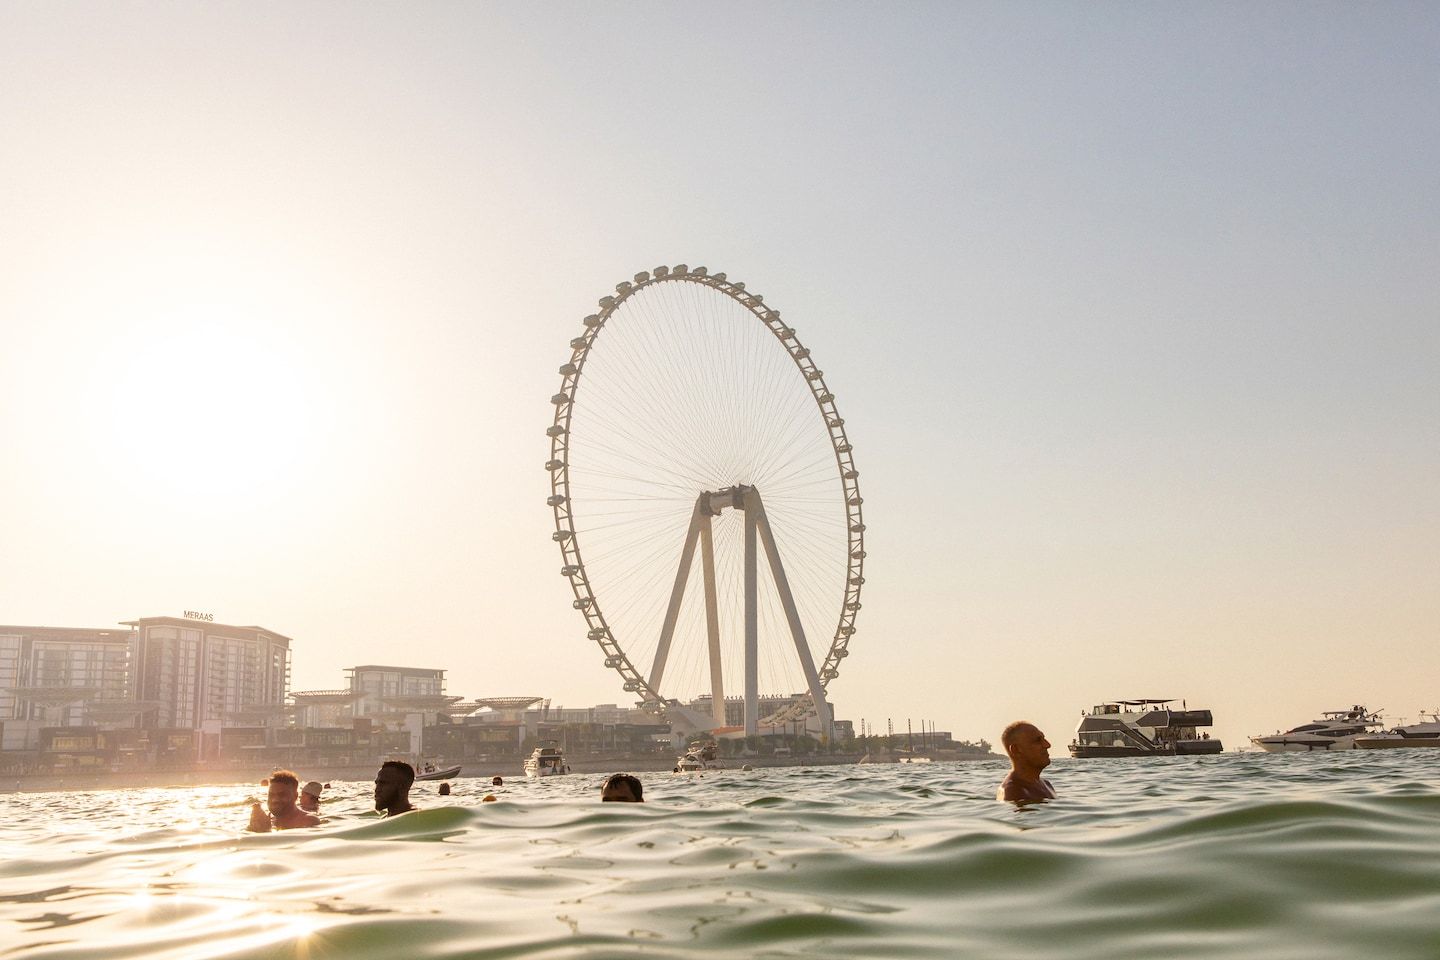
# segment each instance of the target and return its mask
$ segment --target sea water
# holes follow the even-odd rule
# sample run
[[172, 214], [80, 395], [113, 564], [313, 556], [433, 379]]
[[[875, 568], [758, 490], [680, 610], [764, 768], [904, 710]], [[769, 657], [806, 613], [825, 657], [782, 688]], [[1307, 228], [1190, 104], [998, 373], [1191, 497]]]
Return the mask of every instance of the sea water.
[[245, 834], [247, 785], [8, 795], [0, 873], [0, 956], [31, 958], [572, 958], [863, 957], [884, 958], [1440, 958], [1440, 750], [1271, 755], [1235, 754], [1192, 759], [1056, 761], [1048, 771], [1060, 799], [1019, 809], [992, 799], [1005, 768], [999, 762], [845, 766], [645, 775], [646, 804], [599, 804], [599, 775], [574, 775], [535, 781], [458, 780], [454, 797], [437, 797], [434, 783], [416, 784], [418, 812], [383, 821], [370, 812], [368, 783], [333, 783], [321, 828], [264, 835]]

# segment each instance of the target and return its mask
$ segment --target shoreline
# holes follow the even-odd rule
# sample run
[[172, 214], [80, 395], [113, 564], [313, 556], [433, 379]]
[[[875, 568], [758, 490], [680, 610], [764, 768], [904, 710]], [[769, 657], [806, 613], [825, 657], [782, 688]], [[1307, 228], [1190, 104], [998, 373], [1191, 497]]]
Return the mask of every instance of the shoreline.
[[[271, 766], [213, 770], [184, 770], [30, 774], [0, 779], [0, 794], [68, 792], [223, 785], [250, 783], [257, 785], [275, 769]], [[569, 758], [572, 775], [623, 772], [649, 773], [673, 771], [675, 760], [669, 757], [587, 757]], [[860, 763], [863, 755], [817, 755], [813, 756], [726, 758], [724, 769], [737, 770], [748, 763], [752, 768], [829, 766]], [[508, 779], [523, 779], [522, 758], [507, 758], [501, 761], [477, 761], [462, 764], [461, 775], [449, 780], [490, 779], [495, 774]], [[371, 781], [379, 765], [378, 759], [374, 764], [313, 768], [297, 771], [302, 780], [351, 781]], [[935, 763], [980, 761], [1000, 758], [994, 754], [936, 758]], [[876, 765], [890, 765], [893, 760], [871, 761]]]

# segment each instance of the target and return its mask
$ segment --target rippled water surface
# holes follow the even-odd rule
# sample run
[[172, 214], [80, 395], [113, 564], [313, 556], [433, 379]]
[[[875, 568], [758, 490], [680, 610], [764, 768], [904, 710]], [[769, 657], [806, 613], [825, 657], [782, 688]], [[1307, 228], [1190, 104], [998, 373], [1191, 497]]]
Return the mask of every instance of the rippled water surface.
[[242, 833], [251, 785], [10, 795], [0, 874], [0, 957], [212, 957], [321, 958], [508, 957], [1243, 958], [1440, 958], [1440, 750], [1342, 754], [1244, 755], [1153, 761], [1057, 761], [1049, 771], [1061, 799], [1021, 810], [993, 801], [1000, 763], [794, 768], [690, 776], [646, 775], [647, 804], [598, 804], [598, 776], [576, 775], [539, 782], [508, 781], [497, 803], [480, 803], [489, 782], [460, 780], [452, 798], [434, 796], [435, 784], [416, 785], [419, 812], [383, 822], [367, 811], [369, 784], [334, 784], [323, 828], [268, 835]]

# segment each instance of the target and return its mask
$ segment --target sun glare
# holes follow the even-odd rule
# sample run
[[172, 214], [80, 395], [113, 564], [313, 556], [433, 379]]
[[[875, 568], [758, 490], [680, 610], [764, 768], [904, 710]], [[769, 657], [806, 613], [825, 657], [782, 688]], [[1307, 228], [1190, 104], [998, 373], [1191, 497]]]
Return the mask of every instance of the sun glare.
[[164, 309], [117, 318], [120, 334], [110, 382], [110, 403], [96, 424], [108, 462], [123, 465], [120, 478], [144, 499], [162, 500], [173, 507], [204, 509], [220, 506], [242, 495], [253, 501], [285, 488], [306, 475], [323, 418], [317, 409], [318, 390], [302, 339], [287, 332], [287, 320], [267, 304], [193, 295]]

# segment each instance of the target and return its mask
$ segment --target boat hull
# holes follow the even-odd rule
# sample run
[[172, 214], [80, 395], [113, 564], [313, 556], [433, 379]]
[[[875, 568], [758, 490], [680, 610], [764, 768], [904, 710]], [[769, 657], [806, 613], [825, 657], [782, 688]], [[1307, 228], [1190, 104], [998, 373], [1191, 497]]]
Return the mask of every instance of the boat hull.
[[443, 769], [424, 773], [416, 773], [415, 781], [430, 781], [451, 779], [457, 777], [462, 769], [461, 764]]
[[1352, 749], [1356, 737], [1345, 737], [1333, 739], [1325, 739], [1317, 738], [1312, 740], [1278, 737], [1251, 738], [1251, 743], [1265, 752], [1275, 753], [1294, 752], [1305, 752]]
[[1158, 746], [1154, 749], [1145, 749], [1137, 746], [1072, 743], [1068, 747], [1072, 757], [1079, 759], [1102, 758], [1192, 756], [1218, 754], [1224, 751], [1222, 741], [1211, 739], [1194, 741], [1181, 741], [1172, 745]]
[[1440, 748], [1440, 737], [1415, 737], [1391, 736], [1389, 737], [1366, 737], [1356, 738], [1353, 745], [1357, 749], [1409, 749]]

